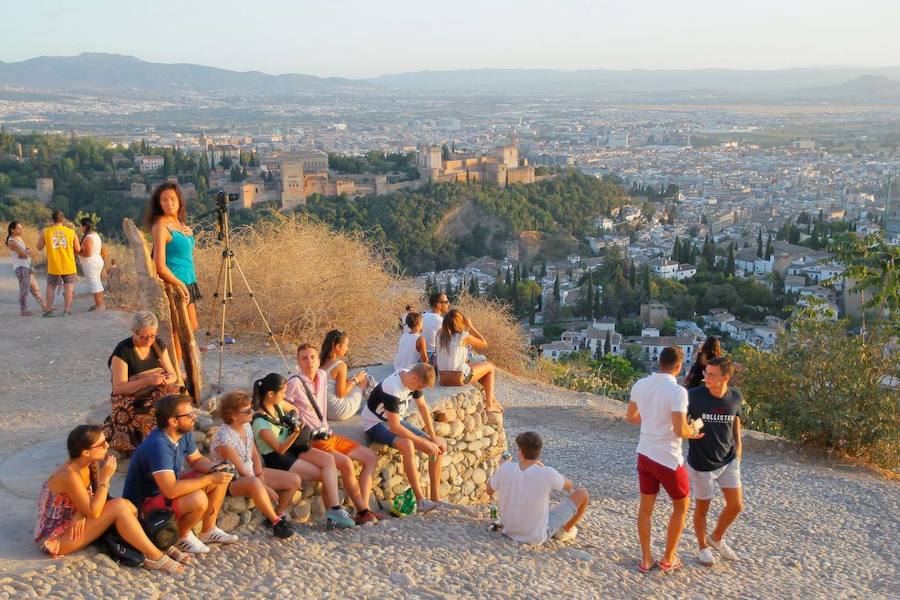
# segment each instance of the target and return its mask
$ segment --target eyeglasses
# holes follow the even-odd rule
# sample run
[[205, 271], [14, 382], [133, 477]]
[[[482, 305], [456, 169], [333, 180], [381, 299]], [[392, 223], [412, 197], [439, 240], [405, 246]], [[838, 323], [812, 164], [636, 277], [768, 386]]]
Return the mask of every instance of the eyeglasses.
[[243, 414], [248, 415], [253, 413], [253, 408], [251, 407], [248, 408], [244, 410], [242, 410], [236, 411], [240, 414]]
[[101, 447], [109, 447], [110, 444], [109, 444], [108, 440], [105, 439], [100, 442], [91, 446], [89, 446], [89, 449], [93, 449]]
[[158, 334], [145, 334], [141, 335], [135, 334], [136, 338], [143, 341], [147, 341], [155, 339], [158, 337]]
[[194, 411], [188, 412], [190, 413], [177, 414], [174, 416], [176, 419], [184, 417], [188, 417], [192, 419], [196, 419], [198, 414]]

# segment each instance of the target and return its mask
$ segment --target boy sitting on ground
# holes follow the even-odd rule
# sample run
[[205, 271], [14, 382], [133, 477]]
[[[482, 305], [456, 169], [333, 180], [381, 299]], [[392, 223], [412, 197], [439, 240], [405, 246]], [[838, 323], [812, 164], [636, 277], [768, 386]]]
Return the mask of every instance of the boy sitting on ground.
[[[496, 492], [499, 496], [499, 507], [503, 526], [502, 533], [521, 543], [540, 544], [553, 537], [561, 541], [573, 540], [577, 534], [576, 523], [580, 521], [589, 503], [588, 491], [583, 488], [573, 489], [573, 483], [551, 467], [544, 466], [540, 459], [542, 440], [537, 432], [527, 431], [514, 438], [518, 448], [518, 462], [506, 462], [500, 466], [488, 482], [487, 491], [491, 495]], [[551, 509], [549, 505], [550, 492], [555, 490], [571, 492], [569, 496]]]
[[[443, 455], [447, 448], [446, 441], [435, 433], [432, 418], [422, 390], [435, 384], [435, 371], [429, 364], [419, 363], [409, 369], [396, 371], [373, 389], [361, 413], [366, 437], [370, 443], [377, 442], [393, 447], [401, 453], [404, 471], [416, 499], [416, 511], [424, 513], [436, 508], [440, 498], [440, 481]], [[432, 458], [428, 465], [430, 484], [430, 499], [425, 497], [418, 479], [418, 466], [415, 454], [416, 449]], [[404, 418], [411, 398], [415, 400], [427, 433], [408, 423]]]

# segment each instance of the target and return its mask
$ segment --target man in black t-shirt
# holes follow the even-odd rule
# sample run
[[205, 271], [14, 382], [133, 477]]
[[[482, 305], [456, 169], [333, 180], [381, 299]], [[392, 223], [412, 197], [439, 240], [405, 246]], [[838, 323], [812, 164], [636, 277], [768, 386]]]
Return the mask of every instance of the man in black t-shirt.
[[[708, 361], [705, 374], [705, 385], [688, 390], [688, 417], [693, 420], [702, 419], [704, 436], [699, 439], [690, 439], [687, 461], [688, 473], [696, 501], [694, 516], [695, 531], [699, 546], [698, 558], [701, 563], [710, 567], [715, 561], [712, 548], [727, 560], [736, 560], [737, 556], [722, 538], [726, 530], [734, 521], [743, 508], [740, 472], [740, 464], [742, 452], [740, 423], [742, 396], [737, 390], [729, 388], [728, 384], [734, 369], [732, 361], [726, 357], [717, 357]], [[716, 527], [709, 537], [706, 536], [706, 517], [711, 501], [715, 494], [714, 483], [721, 489], [725, 499], [725, 506], [720, 515]]]

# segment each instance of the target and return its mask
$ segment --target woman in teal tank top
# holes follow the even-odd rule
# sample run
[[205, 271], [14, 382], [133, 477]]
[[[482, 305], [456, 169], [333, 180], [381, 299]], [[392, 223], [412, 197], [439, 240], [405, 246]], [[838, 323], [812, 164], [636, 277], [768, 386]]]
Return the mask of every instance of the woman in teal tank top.
[[188, 299], [188, 313], [191, 329], [196, 332], [199, 327], [196, 312], [196, 302], [202, 298], [197, 282], [194, 260], [195, 239], [191, 229], [185, 223], [186, 210], [178, 184], [167, 182], [160, 185], [155, 189], [151, 198], [148, 222], [151, 228], [153, 243], [153, 256], [158, 276], [178, 289], [181, 294]]

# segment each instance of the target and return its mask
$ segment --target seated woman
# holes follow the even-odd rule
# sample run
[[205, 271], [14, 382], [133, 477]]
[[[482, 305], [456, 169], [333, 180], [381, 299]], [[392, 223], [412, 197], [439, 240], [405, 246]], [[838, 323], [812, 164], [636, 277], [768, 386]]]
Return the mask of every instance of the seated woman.
[[399, 339], [394, 361], [395, 370], [407, 369], [420, 362], [428, 362], [425, 338], [422, 334], [423, 324], [422, 314], [414, 311], [409, 311], [406, 315], [404, 321], [404, 330]]
[[[266, 516], [275, 536], [284, 539], [294, 535], [294, 529], [285, 514], [295, 493], [301, 487], [301, 478], [294, 473], [263, 467], [261, 459], [253, 441], [254, 437], [250, 424], [253, 417], [252, 398], [243, 391], [232, 391], [220, 398], [219, 412], [224, 424], [218, 428], [209, 448], [213, 459], [232, 463], [238, 472], [238, 476], [230, 482], [227, 493], [232, 496], [251, 497], [259, 510]], [[273, 502], [278, 502], [277, 506], [273, 508]]]
[[159, 325], [154, 313], [146, 311], [135, 312], [132, 322], [132, 336], [119, 343], [108, 360], [112, 380], [111, 413], [104, 422], [104, 432], [113, 449], [123, 453], [131, 453], [156, 426], [155, 413], [155, 404], [158, 399], [179, 392], [176, 373], [166, 348], [156, 342]]
[[458, 372], [462, 374], [461, 384], [480, 382], [484, 388], [486, 409], [489, 412], [499, 412], [503, 411], [494, 394], [494, 366], [490, 361], [467, 362], [469, 347], [479, 350], [486, 348], [488, 343], [467, 317], [454, 308], [444, 316], [441, 328], [437, 336], [436, 350], [437, 362], [441, 385], [459, 385], [460, 383], [449, 383], [451, 376], [445, 377], [445, 373]]
[[[291, 472], [303, 478], [322, 482], [322, 498], [327, 509], [326, 516], [330, 528], [352, 528], [356, 524], [347, 511], [340, 506], [337, 469], [334, 458], [328, 453], [298, 442], [302, 431], [300, 414], [295, 407], [284, 399], [288, 381], [278, 373], [271, 373], [253, 383], [254, 406], [258, 412], [253, 416], [252, 427], [255, 442], [265, 468]], [[296, 427], [285, 424], [282, 417], [292, 411], [296, 417]]]
[[67, 441], [69, 460], [59, 467], [43, 485], [38, 504], [38, 515], [35, 531], [35, 540], [43, 551], [54, 557], [78, 551], [99, 538], [109, 527], [114, 526], [123, 539], [145, 557], [143, 567], [177, 573], [184, 573], [184, 567], [169, 556], [183, 558], [180, 552], [176, 551], [166, 555], [148, 539], [138, 519], [135, 507], [124, 498], [108, 499], [110, 480], [116, 471], [117, 463], [115, 457], [108, 454], [109, 445], [100, 427], [95, 425], [79, 425], [69, 433]]
[[334, 421], [346, 420], [354, 416], [359, 412], [364, 400], [366, 391], [370, 384], [366, 371], [362, 370], [348, 379], [348, 367], [343, 359], [347, 355], [349, 347], [349, 339], [347, 333], [336, 330], [332, 330], [327, 333], [320, 352], [321, 368], [328, 374], [327, 389], [327, 418]]
[[707, 363], [712, 359], [723, 355], [719, 338], [710, 335], [704, 342], [697, 353], [695, 361], [684, 380], [684, 387], [690, 389], [703, 385]]

